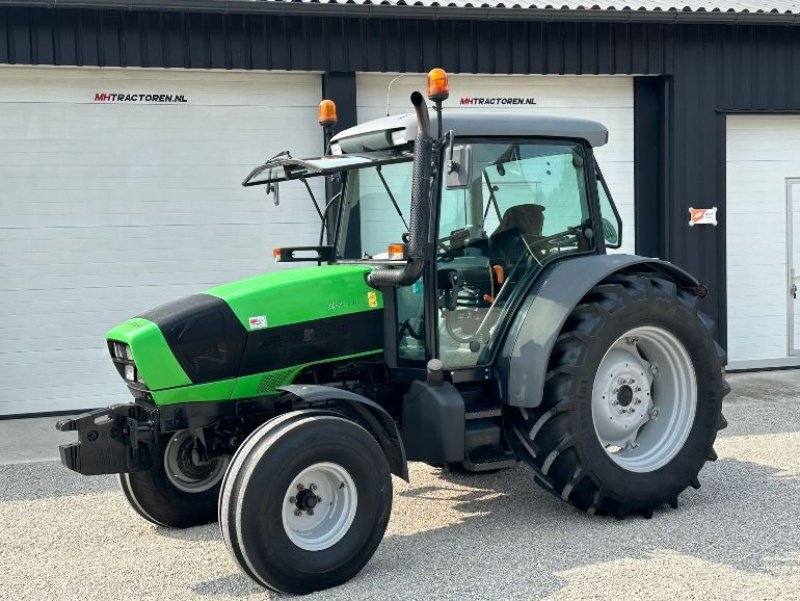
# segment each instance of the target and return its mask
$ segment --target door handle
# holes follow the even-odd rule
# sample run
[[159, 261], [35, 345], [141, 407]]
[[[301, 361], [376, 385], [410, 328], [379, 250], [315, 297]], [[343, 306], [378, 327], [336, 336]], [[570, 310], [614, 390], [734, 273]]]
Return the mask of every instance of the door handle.
[[791, 292], [794, 299], [796, 299], [798, 290], [797, 284], [793, 284], [791, 288]]

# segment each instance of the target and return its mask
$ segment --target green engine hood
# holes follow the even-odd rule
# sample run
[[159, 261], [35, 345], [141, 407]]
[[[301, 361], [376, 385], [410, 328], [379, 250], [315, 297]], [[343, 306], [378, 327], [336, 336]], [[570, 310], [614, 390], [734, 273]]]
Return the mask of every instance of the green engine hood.
[[168, 303], [121, 324], [107, 334], [107, 339], [128, 344], [138, 371], [157, 404], [250, 397], [273, 393], [277, 386], [290, 383], [303, 368], [311, 364], [380, 352], [382, 348], [381, 294], [366, 285], [365, 276], [371, 268], [360, 265], [329, 265], [278, 271], [219, 286], [203, 293]]

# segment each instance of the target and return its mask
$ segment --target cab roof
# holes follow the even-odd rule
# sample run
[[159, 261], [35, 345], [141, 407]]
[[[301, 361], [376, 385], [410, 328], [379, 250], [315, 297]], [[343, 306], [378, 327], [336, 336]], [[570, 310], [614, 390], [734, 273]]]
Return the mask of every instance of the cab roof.
[[[582, 119], [497, 111], [485, 112], [472, 109], [444, 109], [443, 114], [443, 131], [453, 130], [457, 137], [512, 137], [525, 136], [581, 139], [586, 141], [593, 147], [600, 147], [608, 142], [608, 129], [598, 122]], [[407, 114], [390, 116], [372, 120], [340, 132], [332, 138], [332, 142], [340, 142], [345, 139], [378, 132], [403, 130], [407, 143], [414, 140], [417, 128], [415, 114]], [[438, 120], [437, 115], [431, 111], [431, 131], [436, 133]]]

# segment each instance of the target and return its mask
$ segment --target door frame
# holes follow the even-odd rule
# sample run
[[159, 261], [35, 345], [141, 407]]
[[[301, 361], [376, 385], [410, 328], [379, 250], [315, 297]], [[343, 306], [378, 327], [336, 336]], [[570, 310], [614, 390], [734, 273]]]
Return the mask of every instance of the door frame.
[[791, 289], [794, 284], [795, 276], [794, 253], [795, 249], [793, 221], [794, 217], [793, 196], [793, 186], [800, 186], [800, 177], [787, 177], [785, 190], [786, 204], [786, 247], [787, 269], [787, 353], [789, 357], [795, 357], [800, 356], [800, 348], [795, 348], [795, 299], [791, 294]]

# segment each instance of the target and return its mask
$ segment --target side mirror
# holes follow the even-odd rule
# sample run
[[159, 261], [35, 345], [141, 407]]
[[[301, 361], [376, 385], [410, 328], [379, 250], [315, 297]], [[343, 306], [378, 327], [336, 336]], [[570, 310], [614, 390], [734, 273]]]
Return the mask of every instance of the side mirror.
[[472, 146], [468, 144], [455, 144], [451, 139], [450, 145], [446, 152], [446, 163], [444, 167], [446, 175], [446, 189], [466, 189], [470, 187], [472, 180]]
[[612, 222], [605, 218], [601, 219], [602, 224], [603, 236], [605, 241], [610, 247], [614, 248], [618, 247], [619, 242], [619, 238], [618, 234], [617, 229]]
[[265, 188], [268, 198], [271, 194], [274, 199], [274, 205], [277, 206], [280, 204], [279, 191], [279, 187], [278, 182], [271, 182], [266, 184]]

